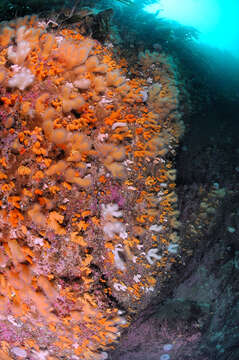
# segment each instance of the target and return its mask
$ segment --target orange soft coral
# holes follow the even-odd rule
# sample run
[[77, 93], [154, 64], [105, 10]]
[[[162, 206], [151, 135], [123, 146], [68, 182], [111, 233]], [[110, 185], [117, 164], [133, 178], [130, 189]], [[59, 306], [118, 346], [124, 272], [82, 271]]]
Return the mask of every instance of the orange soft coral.
[[[22, 335], [24, 351], [35, 354], [44, 345], [55, 359], [76, 357], [85, 360], [101, 360], [106, 357], [105, 353], [128, 323], [118, 314], [119, 304], [126, 309], [129, 315], [137, 313], [149, 299], [157, 279], [162, 280], [169, 271], [171, 260], [176, 254], [169, 254], [169, 250], [176, 252], [179, 241], [176, 231], [179, 227], [175, 186], [176, 173], [169, 158], [173, 158], [179, 135], [183, 130], [178, 109], [179, 102], [174, 69], [170, 67], [166, 56], [160, 56], [151, 79], [159, 77], [162, 85], [153, 83], [149, 90], [148, 105], [142, 102], [142, 86], [148, 87], [146, 79], [126, 79], [126, 69], [122, 71], [109, 50], [90, 38], [83, 37], [76, 29], [54, 29], [48, 33], [44, 24], [35, 17], [25, 17], [4, 25], [0, 35], [0, 84], [3, 91], [0, 101], [0, 111], [4, 126], [1, 131], [2, 144], [0, 150], [0, 267], [0, 308], [9, 329], [14, 325], [8, 320], [10, 316], [26, 325], [18, 329]], [[148, 53], [141, 58], [142, 68], [153, 62], [151, 56], [157, 60], [157, 55]], [[145, 74], [153, 72], [152, 68], [146, 68]], [[11, 353], [6, 349], [6, 358]]]

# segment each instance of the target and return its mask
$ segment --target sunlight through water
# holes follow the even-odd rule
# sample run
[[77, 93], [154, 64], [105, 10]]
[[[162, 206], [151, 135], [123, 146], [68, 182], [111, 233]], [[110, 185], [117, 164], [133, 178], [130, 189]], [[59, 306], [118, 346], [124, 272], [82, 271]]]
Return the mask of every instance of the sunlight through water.
[[237, 0], [167, 0], [161, 0], [161, 1], [145, 7], [145, 11], [152, 13], [155, 13], [160, 10], [159, 16], [167, 19], [174, 20], [183, 25], [192, 26], [199, 30], [201, 32], [200, 41], [221, 49], [229, 51], [239, 58], [239, 1]]

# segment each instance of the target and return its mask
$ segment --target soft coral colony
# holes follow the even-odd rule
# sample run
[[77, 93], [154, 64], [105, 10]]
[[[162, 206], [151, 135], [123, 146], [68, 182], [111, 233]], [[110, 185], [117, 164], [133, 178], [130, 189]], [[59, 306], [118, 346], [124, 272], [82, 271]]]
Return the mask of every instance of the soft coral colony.
[[[35, 359], [105, 359], [109, 348], [129, 321], [119, 308], [125, 309], [129, 315], [138, 311], [150, 298], [156, 285], [156, 278], [163, 279], [177, 255], [179, 240], [177, 233], [178, 225], [177, 197], [174, 190], [176, 173], [170, 160], [183, 130], [178, 109], [178, 96], [176, 72], [170, 59], [163, 55], [147, 53], [141, 55], [140, 60], [145, 72], [154, 63], [151, 85], [143, 78], [126, 79], [126, 73], [121, 70], [107, 49], [95, 40], [81, 36], [76, 30], [64, 29], [49, 33], [44, 30], [44, 24], [35, 17], [26, 17], [2, 25], [0, 39], [0, 116], [1, 120], [0, 169], [0, 306], [1, 316], [0, 355], [10, 359], [26, 358]], [[148, 106], [143, 98], [148, 91]]]

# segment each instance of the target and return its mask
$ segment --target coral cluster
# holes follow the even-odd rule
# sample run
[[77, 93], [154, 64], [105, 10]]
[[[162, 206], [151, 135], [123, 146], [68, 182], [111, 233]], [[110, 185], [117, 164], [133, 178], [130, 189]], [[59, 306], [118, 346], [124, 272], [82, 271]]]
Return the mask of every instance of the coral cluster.
[[[142, 78], [126, 79], [126, 72], [120, 69], [109, 50], [93, 39], [85, 38], [75, 30], [65, 29], [47, 33], [44, 22], [35, 17], [26, 17], [2, 25], [0, 37], [0, 181], [0, 310], [1, 314], [0, 351], [7, 358], [52, 359], [105, 359], [110, 344], [115, 342], [121, 331], [128, 323], [129, 318], [123, 318], [121, 308], [132, 314], [136, 312], [151, 298], [158, 278], [162, 280], [177, 256], [179, 241], [177, 230], [179, 226], [176, 194], [174, 190], [176, 175], [172, 160], [179, 138], [183, 131], [178, 110], [178, 94], [175, 70], [167, 57], [157, 54], [151, 83]], [[147, 73], [147, 57], [156, 56], [148, 53], [141, 56], [142, 65]], [[148, 94], [147, 106], [144, 97], [144, 91]]]

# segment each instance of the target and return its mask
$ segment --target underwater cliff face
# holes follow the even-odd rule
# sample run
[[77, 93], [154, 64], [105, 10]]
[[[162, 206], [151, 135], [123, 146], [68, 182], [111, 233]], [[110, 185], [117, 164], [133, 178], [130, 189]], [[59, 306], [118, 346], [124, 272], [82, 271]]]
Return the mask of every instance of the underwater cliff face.
[[[134, 79], [127, 79], [126, 60], [117, 58], [122, 70], [111, 55], [111, 51], [95, 40], [83, 36], [75, 29], [46, 31], [48, 24], [33, 16], [21, 18], [3, 25], [0, 36], [1, 76], [1, 263], [1, 322], [7, 332], [13, 334], [8, 356], [17, 356], [21, 353], [30, 358], [44, 344], [49, 358], [104, 359], [109, 346], [119, 335], [122, 328], [128, 326], [131, 317], [150, 302], [158, 281], [165, 281], [171, 266], [176, 260], [179, 247], [177, 197], [174, 190], [176, 174], [172, 161], [179, 139], [184, 129], [178, 109], [180, 103], [176, 68], [171, 57], [162, 54], [146, 52], [140, 54], [139, 61], [143, 74], [139, 78], [136, 67]], [[0, 335], [3, 341], [8, 342], [4, 332]], [[14, 328], [16, 321], [19, 326], [17, 333]]]
[[[103, 9], [80, 8], [80, 2], [74, 2], [69, 9], [39, 16], [27, 16], [2, 23], [0, 34], [0, 199], [1, 203], [0, 218], [0, 356], [5, 359], [151, 359], [198, 359], [237, 359], [236, 349], [238, 324], [236, 296], [238, 289], [237, 280], [238, 184], [238, 133], [234, 115], [238, 110], [237, 77], [215, 76], [221, 65], [193, 44], [194, 30], [171, 26], [147, 15], [138, 7], [127, 7], [129, 19], [125, 15], [125, 8], [119, 4], [113, 9]], [[22, 12], [32, 12], [30, 5]], [[136, 11], [137, 17], [129, 17]], [[156, 23], [157, 29], [150, 33]]]

